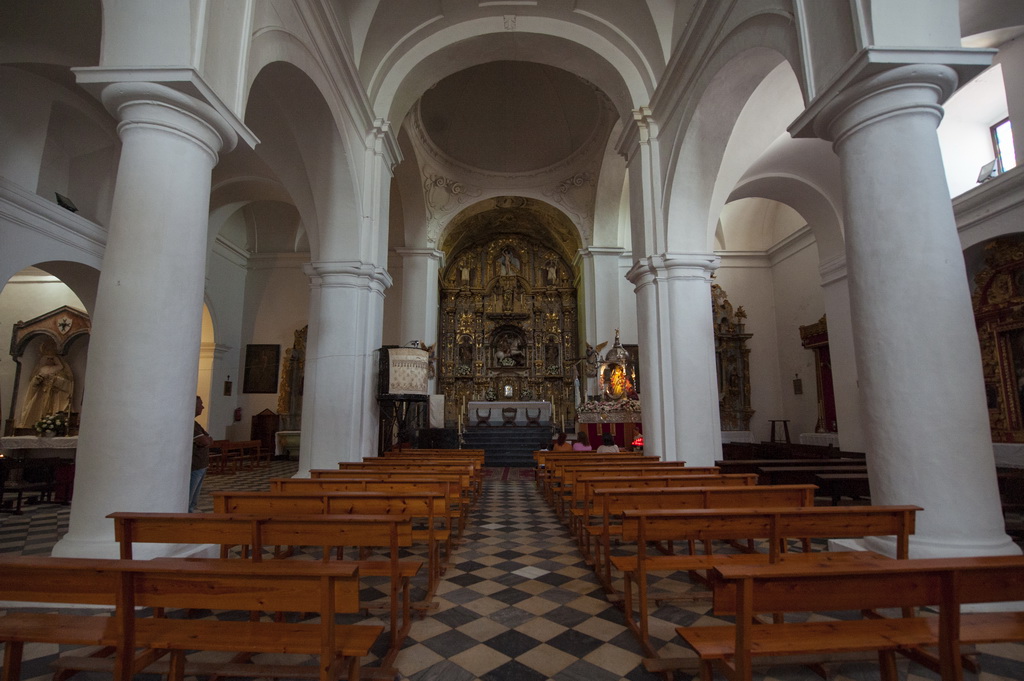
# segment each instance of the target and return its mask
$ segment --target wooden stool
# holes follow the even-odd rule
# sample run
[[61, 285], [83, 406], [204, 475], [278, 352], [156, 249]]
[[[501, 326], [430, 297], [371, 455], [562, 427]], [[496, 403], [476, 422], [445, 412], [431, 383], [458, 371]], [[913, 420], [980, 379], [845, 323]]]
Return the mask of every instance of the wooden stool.
[[[788, 426], [789, 420], [770, 420], [771, 427], [770, 434], [770, 443], [778, 443], [791, 444], [790, 434]], [[780, 423], [783, 424], [783, 430], [782, 437], [785, 439], [777, 439], [776, 428], [776, 424]]]

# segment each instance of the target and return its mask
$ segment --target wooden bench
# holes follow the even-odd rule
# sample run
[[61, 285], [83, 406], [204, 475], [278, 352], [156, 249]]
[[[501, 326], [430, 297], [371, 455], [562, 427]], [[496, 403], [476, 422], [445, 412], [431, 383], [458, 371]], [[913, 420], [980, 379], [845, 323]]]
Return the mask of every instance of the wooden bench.
[[752, 486], [757, 484], [757, 476], [752, 474], [698, 475], [681, 474], [673, 472], [659, 475], [642, 475], [638, 476], [589, 474], [577, 478], [574, 496], [580, 495], [579, 501], [571, 501], [569, 516], [570, 533], [577, 538], [581, 553], [588, 562], [591, 560], [588, 543], [583, 527], [591, 523], [593, 517], [600, 515], [600, 510], [594, 503], [595, 490], [619, 488], [642, 488], [657, 489], [679, 487], [740, 486]]
[[[234, 473], [240, 470], [251, 470], [260, 465], [264, 457], [261, 440], [241, 441], [216, 440], [210, 447], [210, 472], [214, 474]], [[266, 457], [269, 463], [269, 450]]]
[[428, 574], [427, 593], [420, 607], [427, 607], [432, 600], [442, 572], [440, 547], [448, 541], [451, 531], [448, 498], [441, 494], [425, 492], [396, 493], [355, 491], [295, 493], [217, 491], [213, 492], [214, 512], [273, 516], [278, 515], [396, 515], [411, 518], [423, 525], [413, 530], [413, 542], [426, 545], [428, 557]]
[[611, 539], [621, 534], [621, 517], [626, 510], [657, 509], [808, 507], [814, 506], [814, 492], [816, 488], [812, 485], [795, 485], [791, 486], [709, 487], [651, 489], [614, 488], [595, 491], [595, 507], [601, 507], [601, 523], [584, 526], [584, 530], [590, 538], [593, 548], [594, 570], [604, 589], [610, 594], [616, 593], [611, 580]]
[[[62, 656], [59, 661], [61, 669], [113, 670], [114, 681], [128, 681], [165, 655], [170, 658], [164, 672], [170, 681], [181, 681], [186, 675], [226, 673], [256, 677], [275, 676], [310, 676], [310, 666], [186, 662], [185, 653], [192, 650], [246, 653], [294, 653], [318, 656], [316, 677], [323, 681], [360, 678], [360, 662], [383, 631], [382, 625], [336, 625], [335, 614], [359, 612], [358, 568], [354, 564], [337, 562], [277, 561], [262, 563], [235, 560], [159, 559], [141, 561], [17, 556], [0, 558], [0, 599], [34, 605], [42, 603], [81, 604], [113, 607], [112, 617], [77, 614], [6, 611], [0, 618], [0, 640], [5, 644], [3, 678], [12, 681], [20, 677], [24, 643], [47, 643], [101, 647], [113, 652], [114, 658]], [[136, 607], [160, 609], [190, 608], [248, 612], [253, 610], [318, 613], [318, 621], [285, 622], [203, 620], [137, 616]]]
[[459, 503], [458, 522], [454, 527], [455, 537], [461, 538], [471, 508], [473, 483], [472, 474], [464, 472], [444, 472], [403, 469], [376, 469], [372, 467], [355, 467], [342, 469], [310, 469], [310, 479], [373, 479], [397, 482], [413, 482], [425, 480], [450, 482], [453, 486], [453, 495], [457, 492]]
[[443, 473], [468, 473], [470, 477], [469, 494], [469, 503], [474, 503], [479, 499], [482, 492], [483, 478], [483, 467], [477, 465], [471, 461], [459, 461], [447, 459], [414, 460], [401, 457], [386, 459], [375, 457], [365, 459], [360, 463], [339, 463], [339, 470], [354, 469], [386, 470], [399, 472], [408, 471], [419, 471]]
[[[318, 478], [270, 478], [270, 492], [281, 493], [326, 493], [354, 491], [399, 494], [424, 492], [444, 495], [449, 501], [449, 516], [447, 524], [450, 527], [464, 527], [466, 519], [466, 509], [457, 484], [449, 480], [438, 480], [427, 477], [415, 481], [378, 479], [370, 477], [349, 478], [337, 477], [322, 477]], [[444, 560], [449, 562], [456, 543], [456, 532], [449, 532], [447, 540], [444, 545]]]
[[552, 500], [558, 516], [565, 522], [567, 508], [571, 507], [573, 499], [579, 499], [577, 480], [583, 476], [611, 475], [632, 476], [637, 477], [650, 476], [654, 477], [673, 473], [681, 475], [703, 476], [720, 474], [716, 467], [690, 467], [681, 462], [667, 462], [653, 461], [647, 463], [633, 464], [616, 463], [611, 465], [597, 464], [574, 464], [562, 466], [555, 471], [554, 485], [552, 487]]
[[[557, 452], [545, 450], [541, 451], [534, 451], [536, 486], [540, 489], [544, 489], [547, 480], [553, 467], [560, 461], [573, 461], [578, 463], [590, 461], [594, 462], [601, 461], [614, 461], [629, 458], [635, 462], [643, 461], [643, 452], [619, 452], [598, 454], [593, 452]], [[655, 457], [648, 457], [648, 460], [654, 461], [661, 460]]]
[[838, 505], [843, 497], [848, 497], [856, 501], [862, 499], [870, 499], [871, 495], [870, 488], [870, 481], [867, 472], [843, 471], [820, 473], [815, 476], [815, 484], [819, 485], [820, 495], [829, 497], [833, 505]]
[[[387, 560], [355, 560], [361, 577], [383, 577], [389, 579], [389, 595], [386, 605], [390, 614], [390, 648], [381, 661], [381, 668], [390, 668], [411, 628], [409, 583], [422, 567], [422, 560], [399, 560], [399, 549], [412, 545], [412, 519], [399, 516], [366, 515], [266, 516], [236, 514], [142, 513], [119, 512], [108, 515], [115, 523], [115, 540], [119, 543], [121, 559], [133, 559], [133, 545], [138, 543], [181, 544], [219, 544], [221, 558], [228, 558], [231, 547], [240, 547], [242, 557], [249, 555], [254, 562], [262, 561], [265, 547], [318, 546], [322, 548], [322, 561], [330, 562], [333, 549], [338, 548], [338, 559], [342, 559], [341, 547], [348, 546], [381, 548], [387, 551]], [[276, 558], [290, 553], [278, 552]], [[362, 607], [374, 607], [365, 602]]]
[[804, 465], [790, 466], [763, 466], [758, 469], [761, 484], [817, 484], [815, 478], [818, 474], [834, 472], [841, 473], [849, 472], [860, 473], [867, 473], [867, 468], [863, 462], [850, 464], [819, 466], [814, 461]]
[[587, 473], [576, 478], [569, 504], [569, 529], [573, 535], [582, 535], [582, 528], [578, 525], [581, 520], [585, 523], [589, 522], [591, 516], [598, 515], [599, 511], [594, 506], [594, 491], [615, 487], [648, 487], [652, 488], [669, 487], [751, 486], [757, 484], [758, 476], [750, 473], [704, 474], [694, 474], [677, 471], [644, 471], [639, 475], [619, 474], [623, 471], [615, 471], [609, 474], [601, 473]]
[[69, 503], [71, 490], [67, 489], [62, 493], [62, 487], [69, 488], [71, 481], [61, 481], [63, 468], [73, 470], [74, 460], [55, 457], [47, 457], [16, 459], [9, 457], [0, 457], [0, 511], [8, 511], [21, 516], [23, 505], [30, 500], [39, 503]]
[[[648, 594], [648, 575], [652, 572], [687, 572], [694, 576], [697, 571], [706, 571], [723, 564], [759, 564], [780, 562], [787, 553], [787, 539], [803, 539], [805, 549], [810, 547], [807, 540], [818, 538], [861, 538], [871, 536], [896, 536], [896, 558], [907, 558], [909, 554], [909, 537], [914, 531], [917, 506], [861, 506], [849, 507], [775, 508], [667, 510], [627, 510], [622, 513], [621, 541], [637, 545], [636, 552], [630, 556], [613, 556], [610, 563], [624, 574], [624, 606], [627, 622], [649, 657], [657, 657], [648, 637], [648, 603], [657, 597]], [[713, 541], [765, 540], [768, 549], [766, 553], [713, 554]], [[650, 552], [651, 541], [663, 546], [680, 541], [704, 543], [706, 553], [693, 555], [668, 555]], [[861, 560], [878, 556], [869, 552], [847, 551], [828, 556], [828, 560]], [[788, 553], [793, 560], [824, 560], [820, 552]], [[636, 607], [634, 612], [634, 585], [636, 589]]]
[[[715, 614], [735, 615], [736, 625], [680, 627], [675, 631], [697, 652], [701, 660], [701, 680], [711, 680], [715, 667], [735, 681], [751, 681], [754, 657], [808, 655], [857, 651], [878, 651], [882, 681], [896, 681], [895, 652], [907, 654], [918, 660], [921, 647], [938, 646], [938, 669], [943, 681], [962, 681], [961, 645], [1024, 640], [1024, 612], [962, 612], [962, 605], [1024, 600], [1024, 556], [990, 557], [898, 560], [857, 565], [784, 563], [760, 566], [729, 565], [715, 568]], [[910, 608], [938, 605], [939, 616], [849, 619], [807, 622], [765, 623], [754, 620], [758, 612], [792, 612], [873, 611], [884, 608]]]

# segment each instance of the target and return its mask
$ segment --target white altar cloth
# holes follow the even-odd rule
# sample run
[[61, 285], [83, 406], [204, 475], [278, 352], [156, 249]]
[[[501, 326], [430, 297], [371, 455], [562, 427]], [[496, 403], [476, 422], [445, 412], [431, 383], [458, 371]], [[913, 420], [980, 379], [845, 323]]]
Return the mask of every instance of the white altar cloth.
[[[528, 410], [532, 419], [540, 411], [539, 423], [546, 426], [550, 421], [552, 408], [549, 401], [523, 401], [497, 400], [495, 401], [472, 401], [467, 403], [467, 423], [471, 426], [475, 426], [486, 417], [488, 425], [497, 426], [504, 425], [503, 409], [510, 408], [516, 408], [515, 425], [527, 425], [526, 411]], [[489, 417], [487, 417], [488, 409], [490, 413]]]

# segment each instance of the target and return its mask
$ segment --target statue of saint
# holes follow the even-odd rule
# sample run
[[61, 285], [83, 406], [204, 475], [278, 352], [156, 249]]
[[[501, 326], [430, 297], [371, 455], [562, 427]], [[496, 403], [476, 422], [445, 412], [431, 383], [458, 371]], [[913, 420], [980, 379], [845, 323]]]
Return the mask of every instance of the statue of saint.
[[33, 371], [18, 427], [31, 428], [43, 417], [59, 412], [70, 412], [74, 385], [74, 377], [70, 367], [64, 359], [57, 354], [56, 348], [52, 342], [46, 342], [41, 348], [41, 355]]

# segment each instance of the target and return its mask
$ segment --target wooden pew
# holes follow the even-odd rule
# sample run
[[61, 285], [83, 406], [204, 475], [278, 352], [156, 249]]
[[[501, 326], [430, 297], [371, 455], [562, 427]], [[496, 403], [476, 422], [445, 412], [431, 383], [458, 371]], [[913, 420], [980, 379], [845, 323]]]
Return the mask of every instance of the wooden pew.
[[866, 471], [858, 472], [845, 470], [841, 471], [820, 473], [815, 476], [815, 484], [819, 485], [820, 495], [830, 497], [833, 505], [838, 505], [842, 497], [849, 497], [854, 500], [861, 499], [870, 499], [870, 480]]
[[[611, 565], [624, 574], [624, 606], [627, 622], [649, 657], [658, 657], [648, 638], [648, 606], [653, 596], [648, 593], [648, 573], [686, 571], [693, 575], [699, 570], [709, 570], [719, 565], [778, 563], [786, 556], [791, 560], [822, 560], [820, 552], [788, 553], [786, 539], [843, 538], [861, 538], [871, 536], [896, 536], [896, 558], [905, 559], [909, 554], [909, 537], [914, 531], [917, 506], [858, 506], [851, 507], [774, 508], [669, 510], [627, 510], [622, 513], [621, 540], [637, 546], [634, 556], [611, 556]], [[713, 554], [712, 541], [733, 540], [766, 540], [768, 553]], [[649, 552], [649, 541], [664, 545], [679, 541], [702, 542], [706, 548], [703, 555], [667, 555]], [[847, 551], [828, 558], [834, 561], [885, 558], [869, 552]], [[634, 584], [636, 588], [635, 613], [633, 594]]]
[[[552, 467], [558, 462], [565, 461], [585, 462], [590, 461], [614, 461], [629, 458], [635, 462], [644, 461], [643, 451], [629, 452], [596, 453], [592, 452], [558, 452], [544, 450], [533, 452], [533, 457], [536, 463], [535, 469], [536, 487], [543, 490]], [[653, 461], [661, 460], [655, 457], [647, 457], [647, 460]]]
[[604, 473], [626, 475], [656, 475], [670, 471], [677, 471], [683, 474], [700, 475], [712, 475], [721, 472], [715, 467], [691, 467], [680, 461], [665, 462], [653, 460], [636, 462], [631, 461], [591, 462], [584, 463], [570, 462], [558, 463], [554, 465], [547, 479], [546, 496], [548, 501], [556, 510], [560, 518], [564, 519], [564, 504], [565, 496], [572, 493], [576, 479], [580, 475]]
[[439, 547], [447, 542], [451, 532], [448, 498], [441, 494], [426, 492], [397, 493], [360, 491], [295, 493], [215, 491], [213, 495], [215, 513], [249, 514], [270, 516], [281, 515], [397, 515], [421, 520], [425, 527], [413, 529], [413, 542], [425, 544], [428, 554], [428, 577], [427, 594], [421, 607], [425, 607], [433, 598], [442, 570]]
[[[240, 470], [251, 470], [259, 465], [264, 457], [261, 440], [241, 441], [216, 440], [210, 447], [210, 470], [212, 474], [234, 473]], [[265, 457], [269, 463], [270, 454], [268, 450]]]
[[[399, 494], [425, 492], [443, 495], [449, 500], [449, 515], [447, 523], [449, 527], [465, 526], [465, 510], [458, 484], [448, 480], [438, 480], [427, 477], [417, 480], [389, 480], [361, 476], [357, 478], [335, 477], [301, 478], [271, 478], [269, 481], [271, 493], [325, 493], [355, 491]], [[450, 561], [456, 538], [454, 532], [449, 532], [444, 545], [444, 560]]]
[[560, 517], [564, 517], [567, 504], [577, 493], [577, 479], [583, 476], [609, 475], [650, 476], [666, 475], [672, 473], [683, 475], [717, 475], [720, 471], [715, 467], [687, 467], [684, 462], [669, 462], [653, 461], [641, 463], [631, 463], [615, 462], [611, 464], [564, 464], [555, 469], [552, 491], [553, 500]]
[[382, 470], [388, 470], [397, 472], [410, 471], [419, 471], [443, 473], [459, 473], [466, 472], [470, 475], [469, 496], [469, 501], [471, 505], [479, 499], [482, 492], [483, 478], [483, 467], [471, 461], [460, 461], [449, 459], [414, 460], [404, 457], [398, 457], [387, 459], [376, 457], [364, 458], [363, 462], [339, 462], [339, 470], [357, 469]]
[[[298, 653], [318, 656], [317, 677], [322, 681], [344, 678], [354, 680], [360, 677], [360, 662], [383, 631], [380, 625], [336, 625], [335, 614], [358, 612], [358, 569], [354, 564], [333, 562], [275, 561], [259, 564], [247, 561], [156, 559], [143, 561], [16, 556], [0, 558], [0, 599], [30, 603], [66, 603], [113, 606], [113, 617], [72, 614], [6, 611], [0, 618], [0, 640], [5, 643], [3, 679], [9, 681], [20, 678], [23, 644], [41, 642], [109, 647], [114, 653], [114, 659], [61, 657], [60, 666], [65, 669], [100, 669], [113, 667], [115, 681], [128, 681], [162, 656], [169, 656], [168, 681], [181, 681], [186, 675], [241, 672], [239, 665], [185, 662], [185, 652], [195, 650], [247, 653]], [[311, 612], [319, 614], [318, 622], [271, 622], [202, 620], [136, 616], [136, 607], [162, 609], [207, 608], [212, 610]], [[310, 666], [246, 664], [248, 677], [309, 675]]]
[[422, 568], [422, 560], [399, 560], [399, 548], [412, 546], [412, 520], [401, 516], [373, 515], [263, 516], [238, 514], [140, 513], [117, 512], [107, 516], [115, 521], [115, 540], [119, 543], [121, 559], [132, 559], [134, 543], [189, 544], [212, 544], [220, 546], [221, 558], [228, 558], [230, 548], [237, 546], [255, 562], [262, 561], [265, 546], [318, 546], [322, 548], [322, 561], [330, 562], [333, 548], [347, 546], [383, 548], [387, 550], [388, 560], [361, 560], [356, 562], [361, 577], [385, 577], [389, 579], [390, 647], [380, 666], [390, 668], [411, 628], [409, 582]]
[[353, 467], [341, 469], [310, 469], [310, 479], [375, 479], [399, 482], [413, 482], [427, 479], [435, 481], [446, 481], [457, 486], [459, 505], [458, 522], [454, 529], [457, 538], [461, 538], [471, 505], [473, 484], [472, 474], [465, 472], [444, 472], [403, 469], [392, 470], [369, 467]]
[[[752, 486], [757, 484], [758, 476], [753, 474], [696, 475], [668, 472], [658, 475], [608, 475], [588, 473], [577, 478], [574, 496], [569, 515], [570, 531], [578, 540], [581, 552], [587, 561], [591, 560], [588, 543], [586, 539], [583, 527], [591, 522], [592, 517], [601, 514], [594, 502], [594, 492], [599, 489], [624, 488], [649, 488], [653, 489], [679, 487], [716, 486]], [[576, 492], [580, 495], [576, 502]]]
[[615, 594], [611, 577], [611, 538], [621, 533], [621, 517], [626, 510], [657, 509], [809, 507], [814, 506], [814, 485], [793, 485], [787, 486], [714, 487], [647, 489], [613, 488], [595, 491], [595, 507], [601, 507], [601, 523], [584, 526], [584, 530], [590, 538], [593, 547], [594, 571], [602, 585], [609, 594]]
[[[1024, 640], [1024, 612], [961, 612], [963, 605], [1024, 600], [1024, 557], [1014, 556], [898, 560], [857, 565], [793, 563], [757, 566], [732, 565], [715, 568], [715, 614], [735, 614], [736, 625], [677, 628], [677, 633], [697, 652], [702, 662], [701, 679], [710, 679], [715, 667], [734, 681], [751, 681], [753, 657], [803, 655], [857, 651], [878, 651], [882, 681], [897, 680], [895, 652], [916, 656], [922, 646], [938, 646], [938, 669], [943, 681], [963, 680], [961, 645]], [[872, 618], [831, 621], [772, 623], [755, 622], [756, 613], [779, 612], [872, 611], [884, 608], [913, 608], [922, 606], [939, 606], [939, 617]]]

